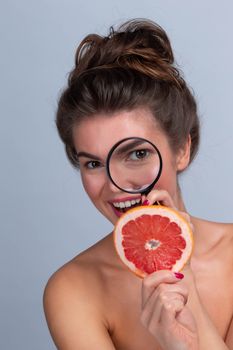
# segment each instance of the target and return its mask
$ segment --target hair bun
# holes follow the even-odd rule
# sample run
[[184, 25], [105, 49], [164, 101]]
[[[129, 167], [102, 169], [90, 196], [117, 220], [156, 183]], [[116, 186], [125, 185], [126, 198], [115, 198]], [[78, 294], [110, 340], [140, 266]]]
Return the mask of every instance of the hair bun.
[[[129, 46], [129, 48], [134, 49], [140, 51], [146, 48], [150, 48], [158, 58], [163, 60], [170, 64], [173, 64], [174, 60], [173, 54], [169, 39], [167, 35], [163, 29], [157, 24], [151, 21], [147, 20], [141, 20], [132, 20], [125, 23], [119, 28], [118, 32], [120, 35], [123, 34], [125, 38], [125, 44]], [[115, 34], [112, 26], [110, 30], [110, 36]]]
[[126, 22], [116, 30], [111, 26], [109, 36], [103, 37], [95, 34], [89, 35], [83, 40], [78, 49], [76, 55], [76, 67], [70, 78], [71, 84], [74, 77], [88, 70], [98, 68], [109, 68], [118, 67], [135, 70], [157, 80], [173, 83], [179, 87], [183, 85], [183, 81], [178, 70], [174, 65], [174, 57], [168, 36], [162, 28], [157, 24], [151, 21], [138, 19]]

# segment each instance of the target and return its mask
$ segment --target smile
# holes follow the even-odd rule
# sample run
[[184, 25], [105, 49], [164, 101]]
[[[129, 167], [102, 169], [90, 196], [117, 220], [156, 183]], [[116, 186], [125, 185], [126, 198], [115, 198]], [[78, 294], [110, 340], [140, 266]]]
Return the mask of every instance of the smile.
[[123, 213], [124, 213], [128, 210], [134, 207], [141, 205], [141, 198], [136, 198], [138, 199], [131, 199], [133, 200], [128, 199], [124, 201], [116, 201], [111, 203], [113, 207], [114, 211], [117, 216], [119, 216]]

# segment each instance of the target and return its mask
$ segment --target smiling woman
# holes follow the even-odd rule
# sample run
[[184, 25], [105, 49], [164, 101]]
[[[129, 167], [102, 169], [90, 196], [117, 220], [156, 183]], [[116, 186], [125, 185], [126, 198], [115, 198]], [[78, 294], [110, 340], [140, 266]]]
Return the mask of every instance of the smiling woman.
[[[233, 333], [232, 316], [233, 296], [232, 270], [233, 262], [232, 251], [233, 225], [214, 223], [190, 216], [186, 211], [178, 181], [178, 175], [187, 168], [197, 153], [199, 142], [199, 124], [195, 99], [174, 63], [174, 57], [168, 37], [161, 27], [149, 20], [131, 20], [116, 30], [111, 28], [109, 35], [105, 37], [93, 34], [84, 38], [77, 50], [75, 67], [70, 74], [67, 87], [60, 98], [57, 114], [57, 127], [68, 157], [73, 166], [79, 169], [85, 190], [95, 207], [114, 225], [126, 210], [134, 206], [152, 204], [156, 202], [179, 211], [193, 227], [195, 246], [190, 262], [179, 274], [167, 270], [157, 271], [141, 279], [131, 274], [123, 265], [116, 254], [111, 233], [58, 270], [49, 280], [45, 290], [44, 299], [45, 314], [54, 341], [59, 350], [79, 349], [124, 350], [159, 349], [167, 350], [185, 349], [233, 349]], [[151, 178], [147, 159], [162, 159], [162, 167], [156, 166]], [[139, 144], [121, 144], [122, 139], [146, 140]], [[216, 304], [221, 304], [221, 310], [216, 310]], [[137, 177], [141, 171], [143, 175], [139, 181]]]

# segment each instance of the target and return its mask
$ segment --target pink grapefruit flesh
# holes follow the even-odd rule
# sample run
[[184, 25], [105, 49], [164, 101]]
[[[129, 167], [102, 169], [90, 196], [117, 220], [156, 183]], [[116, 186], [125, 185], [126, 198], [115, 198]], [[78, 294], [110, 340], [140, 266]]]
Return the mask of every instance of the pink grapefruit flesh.
[[144, 277], [147, 275], [159, 270], [170, 270], [177, 272], [181, 270], [190, 258], [193, 247], [193, 237], [191, 228], [189, 224], [178, 212], [173, 209], [158, 205], [153, 206], [140, 206], [129, 210], [119, 218], [114, 230], [114, 242], [117, 253], [124, 264], [133, 272], [140, 277]]

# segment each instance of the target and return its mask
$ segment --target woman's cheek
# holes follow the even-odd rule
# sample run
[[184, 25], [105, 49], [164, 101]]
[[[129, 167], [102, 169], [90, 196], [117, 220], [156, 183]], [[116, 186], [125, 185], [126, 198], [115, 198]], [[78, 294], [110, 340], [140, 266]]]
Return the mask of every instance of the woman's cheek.
[[93, 184], [93, 180], [92, 182], [91, 179], [87, 178], [89, 177], [82, 174], [81, 177], [83, 186], [89, 197], [92, 197], [93, 195], [93, 191], [95, 187]]
[[101, 185], [99, 180], [98, 177], [96, 177], [92, 175], [85, 174], [81, 174], [81, 178], [82, 180], [83, 186], [88, 195], [91, 200], [95, 200], [98, 196], [100, 192], [101, 188]]

